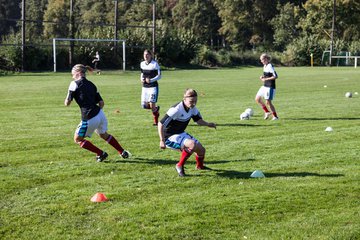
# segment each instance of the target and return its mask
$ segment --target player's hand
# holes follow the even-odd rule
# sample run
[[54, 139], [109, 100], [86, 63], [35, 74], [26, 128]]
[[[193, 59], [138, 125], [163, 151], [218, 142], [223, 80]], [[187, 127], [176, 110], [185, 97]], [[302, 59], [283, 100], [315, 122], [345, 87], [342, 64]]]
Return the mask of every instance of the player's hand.
[[150, 79], [149, 78], [145, 78], [145, 82], [148, 83], [150, 83]]
[[166, 145], [164, 141], [161, 140], [159, 145], [160, 145], [161, 150], [162, 149], [166, 149]]

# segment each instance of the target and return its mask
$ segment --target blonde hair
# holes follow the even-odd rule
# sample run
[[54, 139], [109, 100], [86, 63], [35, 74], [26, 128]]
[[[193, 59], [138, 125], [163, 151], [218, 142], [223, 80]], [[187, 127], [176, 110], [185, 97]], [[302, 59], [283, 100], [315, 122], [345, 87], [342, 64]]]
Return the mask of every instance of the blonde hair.
[[197, 97], [197, 92], [193, 89], [189, 88], [185, 90], [184, 94], [184, 98], [193, 97]]
[[263, 53], [262, 55], [261, 53], [260, 59], [263, 59], [264, 58], [270, 61], [271, 59], [271, 58], [267, 53]]
[[76, 72], [80, 72], [80, 73], [84, 74], [88, 71], [92, 72], [93, 70], [90, 66], [86, 66], [82, 64], [75, 64], [77, 65], [73, 66], [72, 71]]

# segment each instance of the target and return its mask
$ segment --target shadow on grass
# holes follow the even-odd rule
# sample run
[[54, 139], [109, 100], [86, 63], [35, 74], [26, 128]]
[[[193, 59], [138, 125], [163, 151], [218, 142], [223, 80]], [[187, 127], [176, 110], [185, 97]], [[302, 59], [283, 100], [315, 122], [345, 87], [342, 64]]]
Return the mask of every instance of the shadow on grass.
[[[178, 159], [171, 160], [159, 159], [150, 159], [138, 157], [137, 157], [133, 159], [124, 159], [116, 161], [116, 163], [132, 163], [136, 164], [143, 163], [147, 164], [166, 165], [173, 165], [177, 163], [178, 161]], [[237, 162], [242, 161], [240, 162], [249, 161], [255, 161], [255, 158], [246, 158], [248, 159], [232, 160], [221, 160], [205, 162], [205, 166], [207, 164], [211, 165], [216, 164], [221, 164], [233, 162]], [[112, 161], [104, 161], [104, 163], [109, 163]], [[196, 161], [192, 162], [195, 163], [195, 162]]]
[[216, 126], [219, 127], [219, 126], [232, 127], [243, 126], [252, 127], [259, 127], [270, 126], [268, 125], [261, 125], [255, 124], [239, 123], [230, 123], [220, 124], [222, 123], [218, 124], [217, 122]]
[[348, 117], [344, 118], [340, 117], [336, 118], [283, 118], [287, 120], [291, 120], [308, 121], [320, 121], [333, 120], [337, 121], [338, 120], [360, 120], [360, 118], [353, 117], [355, 118]]
[[[283, 177], [306, 177], [310, 176], [321, 177], [338, 177], [345, 176], [342, 174], [322, 174], [307, 172], [290, 172], [286, 173], [264, 173], [266, 178]], [[253, 172], [243, 172], [228, 170], [214, 170], [218, 176], [229, 178], [234, 179], [232, 178], [237, 178], [248, 179], [252, 173]]]

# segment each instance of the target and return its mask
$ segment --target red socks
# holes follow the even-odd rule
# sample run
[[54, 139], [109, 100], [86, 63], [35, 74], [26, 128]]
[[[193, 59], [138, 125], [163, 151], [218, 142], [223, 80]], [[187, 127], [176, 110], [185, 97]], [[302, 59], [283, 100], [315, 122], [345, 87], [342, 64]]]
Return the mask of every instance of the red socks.
[[97, 154], [99, 157], [103, 152], [102, 150], [98, 148], [89, 141], [85, 140], [84, 140], [79, 143], [80, 147], [90, 151]]
[[203, 155], [204, 156], [200, 156], [196, 154], [195, 159], [196, 157], [196, 167], [201, 169], [204, 168], [204, 160], [205, 156]]
[[192, 152], [190, 152], [190, 153], [185, 150], [182, 150], [182, 151], [181, 155], [180, 160], [177, 165], [180, 166], [184, 166], [184, 165], [186, 161], [192, 154]]
[[106, 141], [112, 146], [121, 154], [124, 150], [117, 140], [111, 135], [109, 135], [108, 139]]
[[262, 105], [262, 109], [263, 109], [265, 113], [268, 113], [269, 111], [265, 105]]

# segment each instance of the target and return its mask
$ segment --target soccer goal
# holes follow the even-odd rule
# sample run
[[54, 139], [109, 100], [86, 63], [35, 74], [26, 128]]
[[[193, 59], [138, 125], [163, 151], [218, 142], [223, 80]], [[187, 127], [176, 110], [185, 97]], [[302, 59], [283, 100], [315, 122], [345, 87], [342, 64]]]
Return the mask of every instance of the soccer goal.
[[61, 41], [65, 41], [72, 42], [70, 41], [77, 42], [122, 42], [122, 55], [123, 53], [122, 64], [123, 62], [122, 70], [125, 71], [126, 67], [126, 63], [125, 44], [125, 40], [106, 39], [80, 39], [62, 38], [53, 38], [53, 56], [54, 68], [54, 72], [58, 71], [57, 70], [56, 54], [56, 50], [57, 42]]

